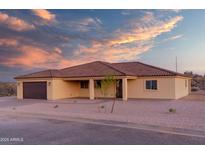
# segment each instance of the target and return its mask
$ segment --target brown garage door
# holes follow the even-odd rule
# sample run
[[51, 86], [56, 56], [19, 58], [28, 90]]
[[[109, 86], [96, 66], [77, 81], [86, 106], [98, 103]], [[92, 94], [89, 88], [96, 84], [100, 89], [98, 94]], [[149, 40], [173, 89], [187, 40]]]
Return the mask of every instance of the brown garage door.
[[23, 98], [28, 99], [47, 99], [47, 83], [45, 82], [23, 82]]

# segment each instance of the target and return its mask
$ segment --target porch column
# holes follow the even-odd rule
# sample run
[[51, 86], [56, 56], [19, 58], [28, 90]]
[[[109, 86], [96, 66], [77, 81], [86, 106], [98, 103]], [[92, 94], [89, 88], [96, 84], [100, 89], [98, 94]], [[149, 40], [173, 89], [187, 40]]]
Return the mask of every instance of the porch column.
[[23, 99], [23, 82], [21, 81], [17, 81], [17, 99]]
[[123, 100], [126, 101], [127, 101], [127, 78], [123, 78], [122, 81], [122, 85], [123, 91], [122, 89], [123, 95]]
[[94, 80], [93, 79], [89, 79], [89, 96], [92, 101], [94, 98]]

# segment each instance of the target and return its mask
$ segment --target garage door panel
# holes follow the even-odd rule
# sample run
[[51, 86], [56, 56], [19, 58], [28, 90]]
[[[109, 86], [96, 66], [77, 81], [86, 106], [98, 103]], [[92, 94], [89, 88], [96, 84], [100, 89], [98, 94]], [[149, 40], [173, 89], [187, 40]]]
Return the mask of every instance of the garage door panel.
[[47, 99], [47, 83], [45, 82], [23, 82], [23, 97], [29, 99]]

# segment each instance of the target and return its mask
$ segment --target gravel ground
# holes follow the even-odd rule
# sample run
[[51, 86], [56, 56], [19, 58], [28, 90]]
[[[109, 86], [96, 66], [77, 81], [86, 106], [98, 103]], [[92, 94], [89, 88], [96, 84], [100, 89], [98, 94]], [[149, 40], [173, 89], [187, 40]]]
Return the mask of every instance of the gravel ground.
[[24, 118], [9, 116], [11, 117], [0, 117], [0, 144], [35, 144], [39, 145], [46, 144], [71, 144], [96, 145], [103, 144], [110, 145], [127, 144], [125, 145], [134, 144], [140, 144], [144, 145], [161, 144], [165, 145], [168, 144], [205, 144], [205, 138], [191, 137], [180, 135], [175, 135], [155, 132], [135, 129], [118, 127], [90, 124], [75, 122], [69, 122], [54, 120], [45, 120], [33, 118]]
[[[114, 113], [110, 114], [112, 102], [111, 100], [99, 100], [77, 99], [71, 99], [54, 101], [38, 100], [16, 100], [15, 97], [4, 97], [0, 98], [0, 109], [9, 112], [13, 111], [20, 112], [24, 112], [36, 114], [44, 114], [56, 116], [72, 117], [82, 118], [86, 118], [98, 120], [110, 120], [117, 121], [130, 122], [140, 124], [154, 125], [159, 126], [166, 127], [187, 129], [199, 131], [205, 131], [205, 97], [205, 92], [201, 91], [192, 94], [184, 98], [177, 100], [139, 100], [130, 100], [125, 103], [122, 101], [117, 101], [115, 106]], [[104, 105], [106, 110], [99, 111], [99, 105]], [[170, 108], [176, 109], [176, 113], [169, 113]], [[53, 107], [57, 105], [59, 106], [57, 108]]]

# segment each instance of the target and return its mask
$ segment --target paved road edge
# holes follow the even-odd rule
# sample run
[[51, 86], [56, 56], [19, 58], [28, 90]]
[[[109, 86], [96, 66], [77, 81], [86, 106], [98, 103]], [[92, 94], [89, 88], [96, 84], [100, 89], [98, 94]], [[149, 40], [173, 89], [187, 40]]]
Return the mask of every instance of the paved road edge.
[[140, 123], [123, 122], [110, 120], [106, 120], [98, 119], [100, 120], [88, 118], [82, 118], [70, 116], [56, 116], [45, 114], [38, 114], [22, 112], [16, 112], [18, 111], [13, 112], [3, 111], [1, 109], [0, 116], [12, 116], [16, 117], [33, 118], [48, 119], [53, 120], [70, 121], [75, 122], [88, 123], [93, 124], [110, 126], [115, 127], [119, 127], [136, 129], [143, 130], [151, 131], [161, 133], [166, 133], [176, 135], [188, 136], [192, 137], [196, 137], [205, 138], [205, 131], [196, 130], [184, 129], [180, 128], [164, 127], [155, 125], [139, 124]]

